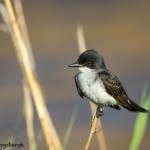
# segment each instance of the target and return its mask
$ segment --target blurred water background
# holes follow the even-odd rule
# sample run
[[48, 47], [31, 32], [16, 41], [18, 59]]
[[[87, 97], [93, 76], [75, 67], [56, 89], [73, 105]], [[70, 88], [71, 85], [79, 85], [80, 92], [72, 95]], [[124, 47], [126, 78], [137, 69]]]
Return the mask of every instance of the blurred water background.
[[[149, 80], [150, 76], [150, 20], [150, 1], [130, 0], [123, 1], [115, 0], [113, 1], [109, 0], [105, 1], [101, 0], [73, 1], [65, 0], [61, 1], [39, 0], [34, 1], [26, 0], [22, 0], [26, 20], [37, 67], [37, 71], [40, 82], [44, 90], [47, 106], [55, 125], [59, 135], [62, 141], [64, 135], [70, 118], [74, 109], [77, 107], [79, 108], [78, 116], [69, 141], [68, 149], [77, 149], [77, 144], [79, 149], [83, 149], [84, 144], [88, 135], [92, 118], [88, 102], [80, 98], [76, 90], [74, 82], [74, 75], [79, 71], [68, 67], [68, 65], [76, 61], [79, 55], [76, 37], [76, 28], [78, 23], [82, 23], [84, 30], [87, 46], [88, 49], [93, 48], [97, 50], [104, 56], [106, 64], [111, 71], [118, 76], [125, 88], [128, 94], [135, 102], [140, 103], [141, 95], [144, 83]], [[16, 137], [16, 141], [24, 143], [26, 149], [28, 144], [25, 124], [24, 120], [18, 121], [18, 115], [20, 117], [23, 105], [22, 75], [16, 57], [15, 50], [9, 35], [1, 31], [0, 34], [0, 85], [0, 141], [7, 141], [8, 137], [12, 134]], [[106, 108], [105, 114], [102, 118], [102, 123], [108, 149], [117, 150], [127, 150], [129, 146], [136, 114], [129, 112], [122, 108], [121, 112], [110, 108]], [[148, 128], [140, 148], [142, 150], [149, 150], [150, 129]], [[36, 134], [40, 131], [40, 126], [36, 113], [35, 115], [34, 123]], [[96, 138], [93, 138], [90, 148], [96, 150], [98, 147]], [[40, 146], [42, 149], [46, 148], [42, 139]], [[0, 15], [0, 23], [2, 23], [2, 19]]]

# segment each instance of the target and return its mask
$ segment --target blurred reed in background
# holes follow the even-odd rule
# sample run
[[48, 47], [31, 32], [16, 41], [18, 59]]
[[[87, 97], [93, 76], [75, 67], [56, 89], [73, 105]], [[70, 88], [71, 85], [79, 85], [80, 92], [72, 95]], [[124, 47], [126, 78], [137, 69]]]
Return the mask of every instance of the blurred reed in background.
[[[0, 29], [6, 33], [9, 33], [12, 39], [14, 45], [16, 49], [16, 53], [19, 64], [22, 71], [23, 77], [22, 81], [23, 85], [24, 97], [24, 107], [23, 109], [26, 123], [28, 139], [29, 149], [32, 150], [38, 149], [38, 141], [44, 136], [46, 141], [47, 149], [52, 149], [56, 150], [67, 149], [67, 145], [69, 141], [70, 137], [77, 115], [78, 109], [75, 109], [68, 125], [64, 139], [62, 143], [54, 125], [50, 115], [48, 112], [47, 107], [45, 103], [44, 93], [42, 88], [39, 82], [37, 73], [36, 72], [36, 65], [34, 61], [34, 57], [32, 53], [32, 49], [29, 38], [27, 29], [24, 15], [22, 7], [21, 0], [15, 0], [11, 1], [9, 0], [5, 0], [5, 5], [0, 3], [0, 12], [3, 18], [4, 23], [0, 25]], [[135, 126], [129, 149], [131, 150], [135, 150], [139, 149], [140, 145], [145, 133], [149, 114], [142, 114], [137, 114], [137, 119], [135, 123]], [[77, 30], [77, 36], [79, 51], [80, 53], [87, 48], [86, 47], [85, 38], [83, 32], [83, 27], [80, 25], [78, 25]], [[33, 118], [34, 120], [33, 107], [34, 102], [39, 119], [42, 129], [42, 134], [41, 132], [37, 135], [34, 130], [34, 125]], [[100, 128], [97, 133], [98, 142], [99, 146], [102, 150], [107, 150], [106, 146], [102, 128], [101, 126], [101, 122], [98, 122], [98, 128]], [[141, 103], [142, 106], [150, 110], [150, 97], [147, 93], [147, 88], [144, 88]], [[96, 108], [93, 104], [90, 103], [92, 114]], [[13, 143], [16, 137], [10, 136], [8, 140]], [[12, 5], [13, 2], [14, 8]]]
[[[15, 3], [16, 14], [18, 13], [17, 18], [18, 16], [17, 20], [12, 5], [12, 4], [10, 0], [5, 0], [6, 9], [4, 5], [2, 14], [6, 25], [12, 38], [14, 44], [16, 48], [16, 52], [19, 62], [24, 78], [24, 84], [25, 104], [25, 115], [29, 141], [30, 147], [30, 149], [32, 149], [35, 142], [33, 127], [33, 117], [32, 104], [30, 96], [30, 90], [33, 97], [34, 102], [36, 107], [39, 118], [45, 137], [48, 149], [57, 149], [61, 150], [62, 148], [59, 138], [57, 134], [54, 126], [47, 109], [46, 104], [45, 106], [44, 95], [42, 89], [38, 80], [34, 65], [33, 54], [32, 56], [31, 47], [28, 39], [27, 32], [25, 22], [22, 11], [21, 3], [20, 0], [16, 0]], [[18, 8], [19, 5], [19, 10]]]

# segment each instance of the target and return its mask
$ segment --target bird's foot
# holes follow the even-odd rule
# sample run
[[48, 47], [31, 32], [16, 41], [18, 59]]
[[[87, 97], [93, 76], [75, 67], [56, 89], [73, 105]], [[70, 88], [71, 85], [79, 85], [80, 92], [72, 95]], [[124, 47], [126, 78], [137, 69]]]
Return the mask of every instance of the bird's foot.
[[104, 115], [103, 108], [103, 107], [98, 106], [96, 112], [96, 117], [99, 118], [99, 117]]

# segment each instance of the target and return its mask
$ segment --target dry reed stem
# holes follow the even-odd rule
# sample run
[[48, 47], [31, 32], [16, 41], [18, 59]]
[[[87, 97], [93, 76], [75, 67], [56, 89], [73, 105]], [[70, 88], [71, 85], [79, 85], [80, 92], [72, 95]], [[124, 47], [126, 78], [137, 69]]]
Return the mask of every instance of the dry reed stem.
[[58, 137], [51, 119], [48, 113], [44, 100], [44, 96], [38, 80], [36, 74], [32, 68], [31, 69], [30, 59], [28, 55], [27, 48], [23, 39], [17, 22], [14, 13], [10, 0], [5, 0], [5, 2], [8, 12], [14, 35], [11, 37], [15, 37], [16, 39], [17, 54], [19, 58], [23, 72], [23, 73], [27, 79], [31, 90], [32, 96], [33, 94], [34, 101], [37, 111], [40, 122], [44, 133], [48, 149], [51, 150], [55, 150], [53, 149], [59, 150], [63, 149], [62, 148], [60, 141]]
[[[94, 113], [95, 113], [96, 107], [96, 105], [91, 102], [89, 103], [90, 105], [91, 110], [93, 117], [94, 115], [94, 118], [91, 129], [93, 134], [93, 130], [96, 126], [96, 125], [97, 124], [97, 126], [98, 130], [99, 129], [96, 133], [99, 146], [100, 149], [103, 150], [107, 150], [104, 136], [101, 123], [100, 118], [98, 122], [98, 124], [97, 121], [98, 119], [97, 118]], [[80, 24], [78, 24], [77, 29], [77, 38], [79, 50], [80, 54], [81, 53], [85, 50], [86, 50], [86, 45], [85, 38], [82, 25]], [[86, 143], [85, 149], [89, 147], [88, 146], [90, 143], [92, 138], [91, 133], [91, 131], [88, 138], [88, 139]], [[96, 123], [95, 125], [95, 123], [96, 121]]]
[[[34, 139], [34, 135], [33, 124], [32, 119], [33, 118], [32, 115], [33, 117], [32, 111], [32, 107], [28, 101], [32, 100], [31, 99], [30, 97], [29, 99], [29, 94], [27, 92], [27, 87], [25, 88], [24, 86], [24, 90], [25, 104], [25, 116], [27, 128], [27, 132], [29, 141], [30, 148], [30, 150], [32, 146], [30, 145], [33, 145], [35, 137]], [[15, 36], [14, 35], [10, 22], [9, 18], [8, 13], [4, 5], [2, 4], [0, 4], [0, 11], [2, 15], [3, 19], [5, 23], [6, 28], [7, 26], [8, 33], [10, 33], [14, 44], [17, 50], [19, 51], [18, 45], [17, 45]], [[26, 101], [27, 100], [27, 103]]]
[[[16, 43], [16, 38], [14, 34], [14, 32], [12, 28], [11, 21], [10, 23], [10, 18], [8, 12], [6, 8], [3, 4], [0, 3], [0, 10], [3, 20], [6, 25], [12, 39], [14, 45], [17, 51], [17, 52], [19, 52], [19, 47], [18, 46], [17, 41]], [[22, 66], [22, 62], [21, 57], [19, 54], [19, 53], [18, 54], [17, 56], [19, 63], [20, 61], [20, 66]], [[22, 67], [21, 68], [22, 70]]]
[[[34, 135], [33, 124], [32, 117], [33, 119], [32, 103], [29, 101], [31, 101], [29, 89], [27, 88], [29, 88], [24, 82], [24, 87], [23, 85], [24, 90], [24, 94], [25, 106], [24, 111], [25, 109], [25, 117], [26, 121], [27, 131], [29, 143], [30, 150], [32, 148], [33, 150], [33, 145], [35, 141]], [[12, 27], [11, 27], [9, 18], [8, 13], [4, 5], [2, 4], [0, 4], [0, 11], [2, 15], [3, 19], [5, 23], [6, 28], [7, 26], [8, 33], [10, 33], [14, 44], [17, 50], [18, 49], [19, 51], [17, 43], [16, 42], [15, 43], [16, 39], [13, 33]]]
[[0, 5], [0, 12], [4, 21], [5, 24], [1, 24], [7, 28], [8, 31], [9, 29], [9, 33], [11, 29], [10, 28], [10, 24], [7, 11], [5, 7], [1, 2]]
[[98, 131], [96, 131], [97, 125], [99, 118], [96, 117], [96, 115], [93, 117], [95, 117], [92, 123], [91, 129], [87, 140], [85, 145], [84, 150], [88, 150], [89, 148], [90, 143], [92, 139], [94, 133]]
[[31, 44], [29, 38], [27, 27], [26, 22], [24, 16], [23, 9], [22, 5], [21, 0], [14, 0], [14, 4], [16, 13], [17, 21], [20, 28], [21, 33], [25, 43], [27, 47], [27, 51], [30, 59], [31, 65], [32, 68], [35, 69], [35, 64], [34, 57], [33, 57]]
[[99, 142], [99, 146], [101, 149], [102, 150], [107, 150], [105, 139], [102, 127], [101, 121], [100, 118], [97, 125], [98, 127], [97, 126], [98, 130], [99, 131], [95, 131], [99, 133], [95, 134], [97, 135], [97, 138]]
[[24, 112], [26, 123], [27, 128], [27, 132], [29, 144], [29, 149], [31, 150], [35, 149], [35, 137], [34, 132], [33, 117], [33, 108], [31, 95], [30, 90], [30, 88], [27, 82], [28, 81], [24, 79], [23, 83], [24, 99], [24, 106], [25, 106], [24, 110], [25, 108]]
[[[33, 108], [31, 94], [29, 85], [26, 79], [23, 80], [24, 97], [24, 112], [26, 123], [27, 133], [28, 137], [29, 149], [31, 150], [36, 149], [35, 134], [34, 135], [33, 113], [34, 113]], [[23, 11], [22, 5], [20, 0], [14, 0], [14, 6], [16, 13], [17, 21], [20, 28], [20, 30], [22, 34], [23, 39], [25, 43], [28, 48], [27, 49], [28, 55], [30, 58], [31, 69], [35, 69], [35, 64], [32, 52], [31, 45], [29, 40], [28, 35], [26, 24], [24, 16]], [[24, 77], [25, 79], [25, 76]]]

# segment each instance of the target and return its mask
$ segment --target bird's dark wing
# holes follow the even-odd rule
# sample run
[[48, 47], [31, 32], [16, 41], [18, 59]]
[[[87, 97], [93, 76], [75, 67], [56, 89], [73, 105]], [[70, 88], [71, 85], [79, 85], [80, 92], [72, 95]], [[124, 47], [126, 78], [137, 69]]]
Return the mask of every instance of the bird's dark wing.
[[118, 104], [122, 105], [122, 106], [131, 111], [136, 112], [146, 112], [148, 111], [142, 108], [132, 101], [131, 101], [123, 87], [117, 77], [109, 72], [109, 71], [105, 70], [107, 71], [103, 70], [105, 71], [99, 72], [99, 76], [101, 79], [107, 92], [117, 100]]
[[82, 99], [83, 98], [85, 97], [85, 96], [81, 90], [80, 89], [77, 82], [78, 73], [74, 78], [76, 86], [78, 93]]
[[117, 77], [113, 75], [107, 71], [101, 71], [103, 72], [99, 72], [99, 75], [104, 85], [107, 92], [117, 100], [118, 100], [119, 103], [130, 103], [126, 100], [124, 101], [117, 98], [120, 96], [126, 96], [124, 97], [128, 98], [127, 94], [120, 82]]

